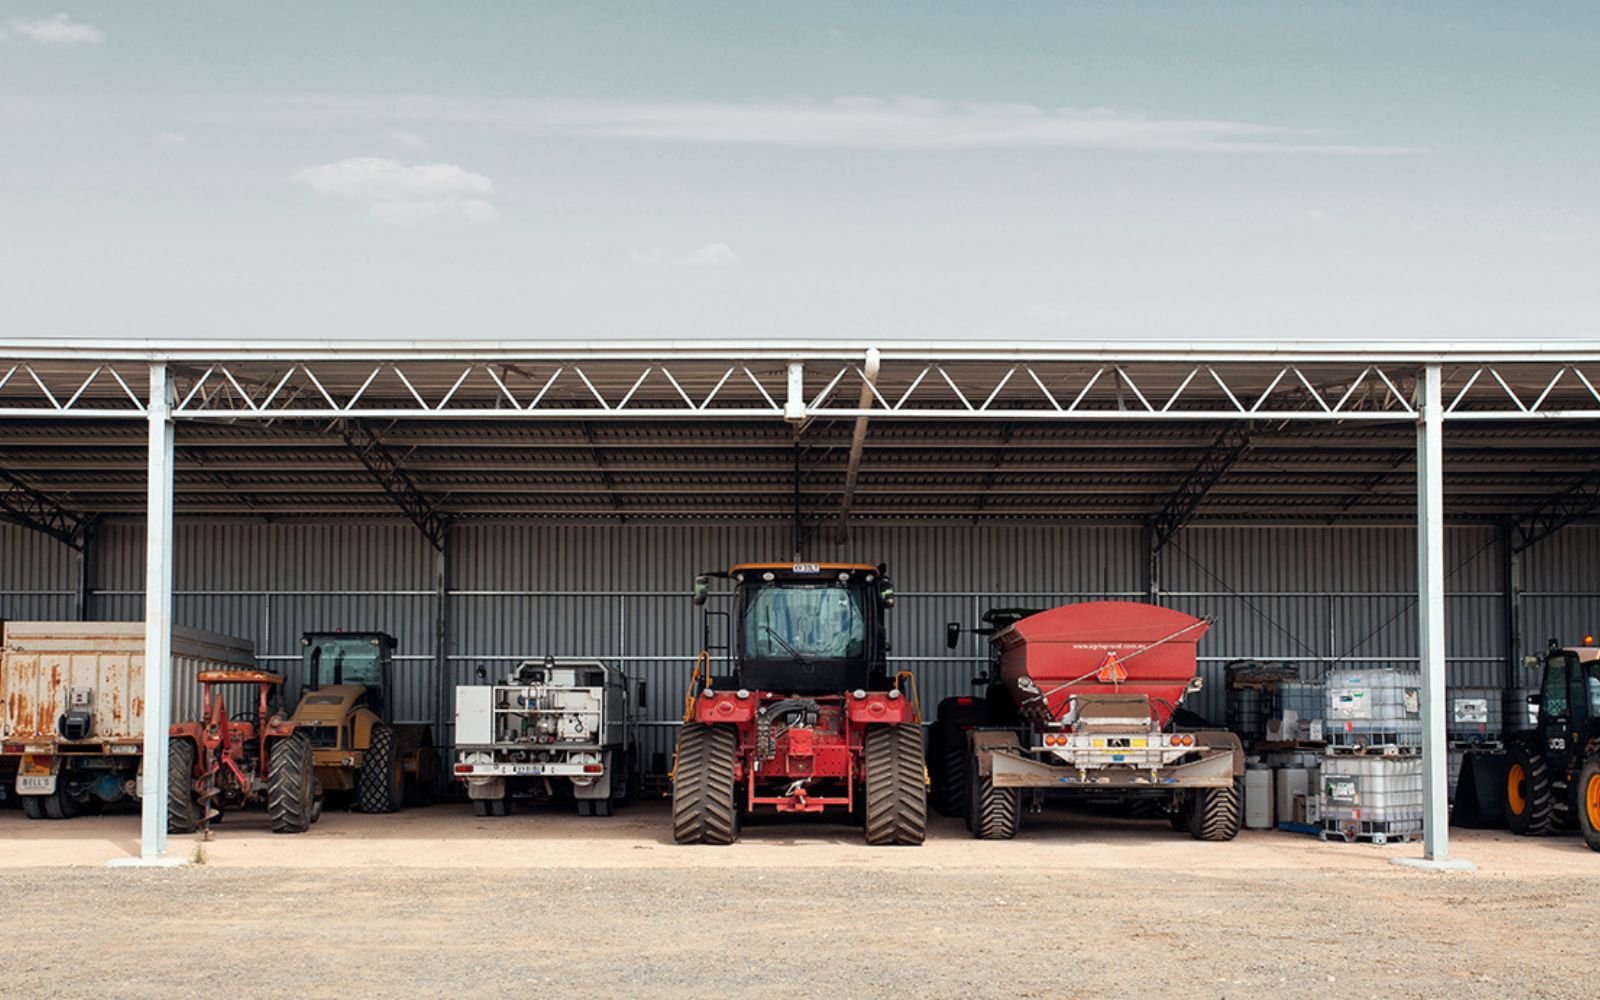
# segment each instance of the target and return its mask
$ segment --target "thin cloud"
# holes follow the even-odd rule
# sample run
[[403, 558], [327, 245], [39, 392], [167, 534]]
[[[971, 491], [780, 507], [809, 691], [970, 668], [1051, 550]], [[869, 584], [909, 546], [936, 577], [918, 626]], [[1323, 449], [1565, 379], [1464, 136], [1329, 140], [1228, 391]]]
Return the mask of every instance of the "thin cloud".
[[395, 141], [410, 148], [426, 148], [429, 144], [426, 138], [413, 131], [396, 128], [388, 131], [388, 136]]
[[653, 265], [660, 264], [664, 259], [664, 252], [659, 246], [643, 250], [634, 250], [629, 253], [633, 262], [643, 265]]
[[394, 160], [372, 157], [357, 157], [338, 162], [303, 168], [292, 175], [291, 180], [307, 185], [315, 194], [366, 203], [370, 219], [387, 225], [413, 226], [440, 219], [456, 218], [471, 224], [489, 224], [499, 220], [498, 211], [485, 199], [494, 195], [494, 184], [488, 177], [449, 163], [406, 165]]
[[10, 28], [23, 38], [36, 44], [62, 46], [94, 45], [105, 41], [105, 32], [90, 24], [75, 20], [68, 14], [63, 12], [48, 17], [32, 18], [12, 18], [9, 22]]
[[1025, 103], [957, 101], [910, 97], [736, 102], [586, 99], [462, 99], [431, 97], [355, 98], [299, 95], [268, 99], [258, 109], [303, 121], [365, 119], [443, 123], [524, 130], [537, 134], [624, 140], [736, 145], [922, 150], [1069, 148], [1155, 153], [1174, 152], [1371, 156], [1422, 152], [1414, 146], [1345, 143], [1324, 130], [1227, 119], [1142, 116], [1112, 109], [1048, 107]]
[[732, 265], [740, 259], [737, 253], [726, 243], [718, 242], [703, 245], [690, 252], [683, 260], [684, 264], [694, 267], [718, 267]]
[[171, 145], [186, 145], [190, 139], [186, 133], [175, 131], [164, 131], [158, 134], [158, 140], [164, 144]]

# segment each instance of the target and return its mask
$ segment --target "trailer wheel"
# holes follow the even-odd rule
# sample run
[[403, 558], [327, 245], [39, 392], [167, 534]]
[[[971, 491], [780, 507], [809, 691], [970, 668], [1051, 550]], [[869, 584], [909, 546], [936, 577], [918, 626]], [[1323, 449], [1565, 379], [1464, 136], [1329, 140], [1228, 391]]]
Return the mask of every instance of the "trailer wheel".
[[1539, 836], [1548, 833], [1552, 827], [1555, 800], [1544, 757], [1521, 744], [1513, 744], [1508, 751], [1509, 763], [1506, 782], [1506, 822], [1512, 833], [1521, 836]]
[[1189, 833], [1194, 839], [1205, 841], [1228, 841], [1234, 839], [1240, 830], [1242, 818], [1240, 780], [1236, 778], [1230, 786], [1222, 788], [1206, 788], [1197, 790], [1190, 811]]
[[31, 820], [42, 820], [46, 818], [44, 797], [32, 795], [19, 796], [25, 816]]
[[1020, 825], [1021, 813], [1021, 795], [1019, 789], [996, 787], [991, 776], [981, 775], [978, 770], [978, 754], [973, 752], [969, 766], [968, 779], [970, 783], [969, 806], [969, 827], [977, 838], [988, 840], [1013, 839]]
[[914, 722], [870, 727], [865, 734], [865, 833], [868, 844], [914, 846], [925, 841], [927, 801], [921, 726]]
[[80, 804], [67, 787], [64, 776], [58, 776], [56, 790], [49, 795], [43, 797], [43, 806], [46, 816], [53, 820], [71, 819], [77, 816], [80, 810]]
[[472, 804], [475, 817], [488, 817], [491, 815], [490, 808], [490, 800], [482, 799], [473, 799]]
[[735, 766], [737, 734], [733, 727], [685, 722], [678, 738], [672, 798], [674, 839], [678, 843], [732, 844], [738, 835], [739, 809], [736, 793]]
[[312, 753], [309, 741], [303, 734], [296, 733], [273, 741], [268, 751], [267, 807], [272, 831], [276, 833], [302, 833], [311, 825], [314, 805]]
[[591, 815], [597, 817], [608, 817], [612, 815], [612, 804], [610, 799], [597, 799], [592, 801]]
[[360, 811], [367, 813], [392, 813], [399, 810], [404, 796], [404, 776], [403, 765], [398, 752], [394, 730], [388, 725], [377, 723], [372, 727], [370, 741], [357, 776], [357, 801]]
[[199, 824], [199, 808], [194, 794], [196, 746], [192, 740], [182, 738], [169, 740], [169, 766], [167, 796], [167, 829], [169, 834], [187, 834], [195, 831]]

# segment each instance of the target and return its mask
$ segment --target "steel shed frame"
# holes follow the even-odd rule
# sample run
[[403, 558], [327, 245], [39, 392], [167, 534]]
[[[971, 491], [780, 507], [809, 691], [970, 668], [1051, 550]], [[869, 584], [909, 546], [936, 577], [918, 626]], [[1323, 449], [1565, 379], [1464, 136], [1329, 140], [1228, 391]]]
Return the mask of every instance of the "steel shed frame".
[[[15, 339], [0, 343], [0, 419], [28, 422], [145, 421], [148, 546], [145, 620], [151, 661], [170, 657], [175, 446], [179, 424], [238, 427], [296, 421], [577, 422], [648, 426], [681, 421], [702, 423], [710, 435], [729, 423], [778, 423], [799, 439], [817, 421], [848, 421], [853, 425], [847, 497], [841, 515], [848, 515], [868, 422], [948, 426], [992, 423], [1049, 426], [1316, 425], [1411, 427], [1415, 433], [1419, 645], [1424, 678], [1425, 860], [1448, 861], [1444, 712], [1444, 435], [1450, 427], [1600, 423], [1600, 351], [1587, 342], [1499, 343], [1047, 343], [994, 346], [892, 342], [869, 348], [783, 343], [762, 346], [696, 341], [555, 343], [273, 342], [249, 347], [203, 343]], [[171, 712], [171, 672], [147, 670], [146, 791], [142, 809], [141, 854], [156, 859], [165, 853], [166, 732]], [[1527, 519], [1546, 533], [1596, 507], [1586, 492], [1564, 509], [1553, 492]], [[416, 484], [397, 476], [403, 463], [380, 453], [370, 468], [388, 495], [428, 504]], [[1248, 443], [1222, 439], [1197, 468], [1207, 488], [1225, 473]], [[924, 446], [939, 450], [936, 431]]]

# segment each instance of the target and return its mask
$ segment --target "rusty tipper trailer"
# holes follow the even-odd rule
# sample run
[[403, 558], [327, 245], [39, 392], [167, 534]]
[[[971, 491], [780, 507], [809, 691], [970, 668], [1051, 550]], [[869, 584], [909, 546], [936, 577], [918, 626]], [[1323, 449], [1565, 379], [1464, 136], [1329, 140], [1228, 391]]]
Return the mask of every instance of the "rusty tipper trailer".
[[[140, 765], [143, 751], [145, 627], [143, 623], [8, 622], [0, 640], [0, 752], [18, 765], [14, 788], [29, 818], [65, 819], [76, 815], [83, 805], [139, 796]], [[173, 628], [174, 718], [187, 717], [199, 669], [254, 668], [255, 660], [250, 642], [193, 629]]]
[[[989, 619], [992, 660], [987, 697], [945, 699], [933, 731], [943, 801], [957, 800], [973, 834], [989, 840], [1014, 836], [1020, 821], [1023, 789], [1034, 790], [1035, 801], [1048, 789], [1083, 796], [1114, 796], [1169, 815], [1174, 827], [1202, 840], [1229, 840], [1238, 833], [1241, 812], [1238, 782], [1243, 772], [1243, 748], [1230, 732], [1175, 724], [1183, 697], [1200, 688], [1196, 672], [1196, 644], [1211, 622], [1153, 605], [1112, 601], [1075, 604], [1040, 612], [1016, 611]], [[961, 627], [951, 624], [948, 635], [955, 641]]]

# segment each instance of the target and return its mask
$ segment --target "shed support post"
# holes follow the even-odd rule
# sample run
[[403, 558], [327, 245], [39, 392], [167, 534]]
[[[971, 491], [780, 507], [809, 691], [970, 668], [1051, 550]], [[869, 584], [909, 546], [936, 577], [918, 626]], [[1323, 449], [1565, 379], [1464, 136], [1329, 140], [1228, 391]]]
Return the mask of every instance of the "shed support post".
[[75, 550], [75, 577], [74, 616], [77, 621], [83, 622], [91, 620], [90, 603], [95, 572], [94, 559], [96, 554], [97, 536], [96, 524], [91, 521], [83, 528], [80, 547]]
[[1147, 602], [1153, 604], [1159, 603], [1161, 580], [1160, 582], [1161, 547], [1157, 525], [1153, 521], [1146, 523], [1144, 528], [1142, 552], [1144, 565], [1144, 587]]
[[155, 363], [150, 368], [150, 393], [147, 411], [148, 441], [147, 537], [145, 600], [144, 743], [140, 846], [142, 860], [161, 858], [167, 849], [168, 728], [170, 724], [172, 697], [171, 635], [172, 619], [172, 553], [175, 431], [172, 416], [172, 390], [165, 363]]
[[[1423, 856], [1419, 863], [1429, 867], [1461, 867], [1449, 858], [1447, 788], [1447, 760], [1445, 714], [1444, 541], [1443, 523], [1441, 366], [1432, 363], [1423, 368], [1418, 386], [1417, 501], [1419, 649], [1422, 672], [1421, 709], [1423, 726]], [[1417, 859], [1396, 859], [1416, 863]]]
[[1505, 663], [1502, 699], [1503, 728], [1507, 733], [1524, 728], [1528, 710], [1525, 698], [1520, 692], [1523, 675], [1522, 656], [1522, 634], [1523, 550], [1518, 546], [1515, 525], [1509, 521], [1500, 525], [1499, 538], [1502, 561], [1502, 587]]
[[[434, 744], [440, 756], [438, 774], [449, 775], [453, 755], [450, 749], [454, 746], [453, 720], [453, 682], [449, 655], [451, 639], [449, 608], [450, 553], [452, 544], [453, 528], [449, 521], [444, 521], [439, 536], [439, 544], [435, 552], [435, 573], [436, 607], [434, 636], [436, 697], [435, 702]], [[447, 725], [451, 727], [450, 736], [446, 737]]]

